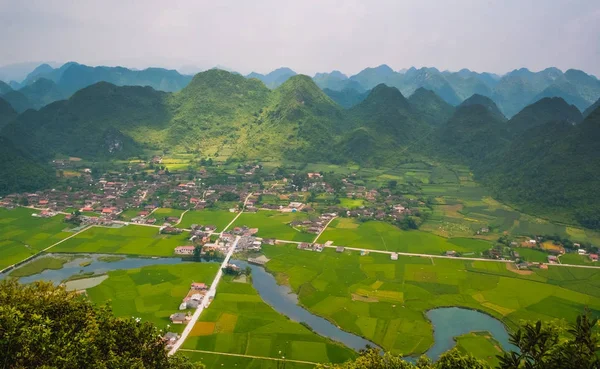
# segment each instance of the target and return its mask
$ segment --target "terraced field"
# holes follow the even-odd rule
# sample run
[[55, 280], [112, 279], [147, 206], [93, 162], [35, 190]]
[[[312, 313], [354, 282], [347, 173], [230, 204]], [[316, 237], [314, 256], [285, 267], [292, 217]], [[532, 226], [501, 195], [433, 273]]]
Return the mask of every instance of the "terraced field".
[[355, 352], [341, 345], [317, 335], [299, 323], [294, 322], [279, 314], [263, 301], [251, 284], [234, 282], [231, 277], [226, 276], [219, 285], [217, 294], [210, 306], [202, 315], [184, 344], [183, 349], [193, 349], [253, 356], [279, 358], [283, 356], [291, 360], [299, 360], [313, 362], [342, 362], [356, 356]]
[[272, 260], [266, 266], [280, 282], [289, 284], [298, 294], [301, 303], [312, 312], [327, 318], [347, 331], [363, 336], [391, 351], [407, 354], [424, 352], [433, 343], [432, 328], [423, 312], [436, 307], [457, 306], [481, 310], [501, 320], [510, 327], [517, 327], [522, 320], [541, 320], [564, 319], [571, 321], [587, 306], [595, 316], [600, 314], [600, 270], [558, 267], [528, 272], [515, 271], [503, 263], [483, 261], [465, 261], [449, 259], [434, 259], [423, 257], [401, 257], [396, 261], [391, 261], [388, 255], [372, 253], [361, 257], [358, 252], [335, 253], [331, 248], [319, 253], [298, 250], [292, 246], [264, 246], [264, 254]]

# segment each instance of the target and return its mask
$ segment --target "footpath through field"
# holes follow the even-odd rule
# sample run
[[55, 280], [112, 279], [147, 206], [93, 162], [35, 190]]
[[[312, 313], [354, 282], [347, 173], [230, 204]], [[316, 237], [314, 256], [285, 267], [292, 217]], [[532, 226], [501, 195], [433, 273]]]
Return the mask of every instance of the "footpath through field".
[[223, 274], [223, 270], [227, 265], [231, 257], [234, 252], [240, 238], [240, 236], [237, 236], [233, 244], [222, 263], [212, 283], [208, 292], [204, 296], [201, 303], [194, 313], [191, 319], [187, 324], [180, 338], [169, 352], [169, 356], [177, 352], [193, 328], [204, 309], [208, 307], [209, 300], [215, 296], [218, 284]]
[[314, 243], [316, 243], [319, 238], [322, 234], [327, 228], [333, 220], [337, 218], [338, 217], [332, 217], [328, 222], [318, 234], [315, 238], [313, 242]]
[[179, 350], [185, 352], [191, 352], [211, 354], [228, 356], [239, 357], [250, 358], [255, 359], [268, 360], [286, 362], [290, 362], [304, 364], [315, 365], [320, 363], [315, 362], [287, 359], [283, 358], [279, 358], [259, 356], [240, 354], [227, 353], [210, 351], [200, 350], [184, 349]]

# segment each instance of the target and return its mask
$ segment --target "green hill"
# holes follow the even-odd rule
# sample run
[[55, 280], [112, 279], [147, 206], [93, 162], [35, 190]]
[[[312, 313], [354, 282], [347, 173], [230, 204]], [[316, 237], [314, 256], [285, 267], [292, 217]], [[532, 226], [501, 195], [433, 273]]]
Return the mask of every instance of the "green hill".
[[[146, 143], [151, 139], [153, 131], [161, 130], [168, 119], [169, 115], [165, 108], [165, 93], [158, 92], [149, 87], [119, 87], [103, 82], [86, 88], [78, 92], [68, 100], [55, 102], [37, 111], [31, 109], [3, 128], [1, 134], [34, 156], [48, 158], [57, 153], [86, 158], [115, 157], [128, 157], [140, 153], [140, 146], [138, 142]], [[137, 143], [132, 137], [138, 138]]]
[[502, 156], [482, 172], [485, 182], [494, 189], [501, 199], [511, 202], [531, 211], [542, 210], [547, 213], [558, 214], [565, 220], [576, 220], [584, 226], [592, 228], [600, 228], [600, 153], [600, 109], [595, 109], [581, 124], [574, 126], [568, 122], [554, 120], [533, 128], [516, 138]]
[[0, 81], [0, 96], [13, 90], [9, 85], [2, 81]]
[[479, 94], [475, 94], [464, 101], [459, 106], [463, 107], [475, 105], [479, 105], [483, 106], [497, 119], [501, 121], [506, 121], [506, 117], [502, 113], [494, 101], [488, 97]]
[[593, 111], [599, 107], [600, 107], [600, 97], [598, 100], [587, 108], [585, 110], [583, 113], [583, 116], [586, 117], [590, 115]]
[[446, 124], [442, 125], [436, 133], [436, 139], [437, 143], [436, 154], [446, 158], [450, 158], [477, 167], [483, 165], [486, 161], [490, 160], [508, 144], [508, 133], [504, 120], [495, 112], [487, 106], [480, 104], [466, 104], [458, 107], [455, 113]]
[[44, 78], [40, 78], [31, 84], [26, 86], [19, 90], [27, 99], [31, 105], [30, 108], [37, 109], [56, 101], [65, 99], [67, 96], [53, 81]]
[[520, 134], [531, 128], [542, 125], [551, 121], [564, 121], [573, 125], [581, 122], [583, 117], [579, 110], [573, 105], [569, 105], [566, 101], [559, 97], [552, 98], [544, 98], [531, 105], [527, 106], [508, 121], [507, 125], [510, 131], [515, 134]]
[[21, 192], [34, 191], [40, 189], [47, 188], [55, 181], [55, 171], [49, 166], [45, 164], [41, 164], [19, 149], [9, 140], [0, 136], [0, 196], [15, 192]]
[[264, 83], [268, 88], [273, 89], [278, 87], [288, 80], [291, 77], [297, 74], [297, 73], [290, 69], [291, 68], [283, 67], [275, 70], [265, 75], [258, 73], [253, 72], [246, 76], [248, 78], [254, 78], [258, 79]]
[[8, 102], [0, 97], [0, 129], [17, 117], [17, 113]]
[[421, 87], [416, 90], [408, 99], [409, 102], [415, 112], [426, 122], [433, 126], [438, 126], [448, 121], [456, 109], [441, 98], [432, 91]]
[[350, 108], [356, 105], [364, 100], [368, 95], [370, 91], [360, 92], [352, 88], [345, 88], [341, 90], [333, 90], [328, 88], [324, 88], [323, 92], [339, 105], [345, 108]]
[[31, 108], [32, 104], [28, 98], [24, 94], [19, 91], [12, 90], [1, 96], [4, 100], [8, 102], [13, 108], [13, 109], [19, 113], [21, 113]]

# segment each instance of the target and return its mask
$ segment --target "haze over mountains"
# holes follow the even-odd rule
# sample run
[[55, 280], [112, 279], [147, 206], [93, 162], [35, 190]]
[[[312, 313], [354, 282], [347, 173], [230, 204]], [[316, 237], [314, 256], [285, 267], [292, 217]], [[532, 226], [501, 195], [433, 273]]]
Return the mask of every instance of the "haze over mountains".
[[[563, 97], [542, 97], [509, 115], [493, 100], [503, 91], [536, 97], [568, 85], [583, 99], [599, 98], [596, 79], [581, 72], [548, 70], [537, 73], [519, 70], [502, 77], [463, 70], [456, 73], [438, 72], [432, 68], [397, 72], [385, 67], [371, 68], [349, 78], [338, 72], [309, 77], [284, 68], [267, 75], [248, 77], [216, 69], [197, 74], [183, 87], [185, 76], [167, 70], [122, 71], [118, 68], [93, 68], [71, 64], [60, 68], [39, 67], [18, 92], [0, 85], [6, 91], [0, 99], [0, 136], [4, 140], [2, 156], [19, 165], [21, 176], [7, 175], [0, 185], [0, 193], [6, 193], [20, 188], [33, 189], [51, 182], [51, 171], [45, 164], [58, 154], [100, 161], [144, 155], [147, 149], [192, 152], [201, 157], [227, 156], [233, 159], [284, 160], [303, 162], [357, 163], [366, 166], [392, 167], [407, 160], [425, 158], [469, 165], [480, 180], [495, 191], [498, 197], [523, 208], [542, 208], [561, 213], [562, 218], [600, 229], [600, 144], [600, 111], [597, 102], [585, 112]], [[97, 74], [115, 79], [119, 84], [152, 83], [178, 92], [165, 92], [146, 86], [120, 86], [105, 81], [94, 83]], [[88, 82], [67, 99], [44, 104]], [[20, 103], [23, 98], [40, 109], [24, 111]], [[520, 103], [504, 99], [504, 109], [510, 105], [514, 110]], [[96, 76], [89, 79], [67, 78], [71, 74]], [[0, 174], [15, 168], [5, 160]], [[269, 82], [270, 88], [257, 77]], [[537, 88], [525, 90], [524, 85]]]

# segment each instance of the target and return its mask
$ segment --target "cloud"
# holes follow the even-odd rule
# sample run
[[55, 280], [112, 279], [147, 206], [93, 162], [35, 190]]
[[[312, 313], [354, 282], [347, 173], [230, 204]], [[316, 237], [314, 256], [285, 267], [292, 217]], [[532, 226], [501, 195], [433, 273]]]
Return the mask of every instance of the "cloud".
[[576, 68], [600, 75], [600, 4], [593, 0], [497, 0], [417, 1], [382, 0], [360, 1], [309, 0], [299, 1], [264, 0], [244, 1], [175, 0], [168, 2], [153, 0], [106, 0], [101, 2], [88, 0], [0, 0], [0, 64], [39, 60], [76, 61], [93, 65], [101, 64], [122, 65], [134, 67], [195, 65], [206, 68], [222, 64], [245, 73], [252, 71], [266, 72], [281, 66], [288, 66], [300, 72], [309, 74], [336, 69], [353, 74], [366, 67], [385, 63], [395, 68], [429, 66], [453, 70], [464, 68], [502, 73], [520, 67], [539, 70], [552, 65], [563, 69]]

